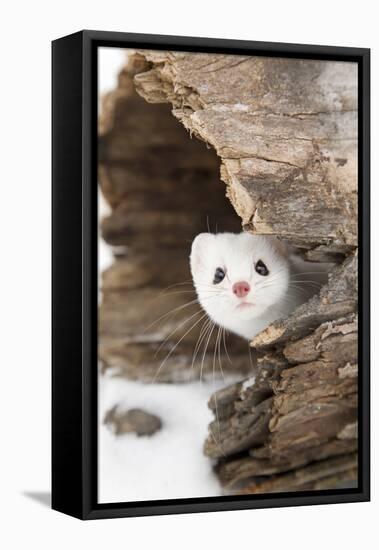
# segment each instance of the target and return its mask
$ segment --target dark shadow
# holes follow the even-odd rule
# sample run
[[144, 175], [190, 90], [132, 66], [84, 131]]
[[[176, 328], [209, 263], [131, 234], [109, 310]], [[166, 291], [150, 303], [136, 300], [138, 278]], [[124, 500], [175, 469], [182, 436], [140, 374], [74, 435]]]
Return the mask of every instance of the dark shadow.
[[44, 506], [51, 507], [51, 493], [49, 492], [35, 491], [24, 491], [23, 495], [39, 503]]

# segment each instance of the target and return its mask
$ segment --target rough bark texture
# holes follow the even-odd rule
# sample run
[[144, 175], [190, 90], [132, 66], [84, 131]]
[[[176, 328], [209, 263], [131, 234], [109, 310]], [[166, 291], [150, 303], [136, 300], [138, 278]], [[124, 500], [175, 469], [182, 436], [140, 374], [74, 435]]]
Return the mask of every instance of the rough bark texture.
[[[206, 354], [198, 353], [192, 369], [193, 352], [204, 320], [197, 312], [201, 310], [196, 303], [184, 306], [195, 299], [189, 268], [189, 254], [192, 240], [197, 233], [207, 230], [207, 225], [239, 231], [240, 221], [225, 197], [225, 190], [219, 178], [219, 163], [216, 154], [197, 139], [190, 139], [187, 132], [174, 118], [168, 105], [150, 105], [136, 93], [133, 83], [134, 74], [148, 69], [149, 65], [140, 55], [129, 58], [128, 64], [120, 74], [118, 88], [104, 98], [99, 131], [99, 179], [102, 192], [111, 209], [111, 213], [101, 221], [102, 238], [115, 248], [115, 261], [102, 275], [102, 299], [99, 322], [100, 340], [100, 356], [104, 370], [109, 369], [115, 374], [149, 382], [183, 382], [198, 377], [201, 369], [203, 378], [211, 375], [218, 366], [218, 358], [214, 368], [216, 339], [213, 334]], [[220, 358], [224, 371], [231, 369], [246, 373], [252, 367], [246, 361], [247, 345], [229, 335], [227, 344], [234, 361], [232, 367], [221, 348]]]
[[[100, 145], [100, 181], [105, 195], [114, 211], [102, 224], [103, 236], [113, 245], [128, 245], [128, 257], [117, 261], [103, 277], [104, 299], [101, 312], [102, 354], [105, 365], [116, 366], [131, 377], [136, 371], [150, 372], [152, 342], [168, 334], [169, 322], [144, 340], [140, 334], [149, 314], [155, 287], [189, 278], [185, 253], [173, 266], [169, 256], [181, 248], [184, 240], [205, 229], [201, 222], [206, 211], [226, 231], [226, 222], [234, 222], [218, 179], [219, 164], [227, 195], [245, 230], [287, 239], [311, 261], [335, 260], [337, 264], [321, 292], [287, 318], [274, 323], [251, 342], [258, 354], [256, 375], [216, 393], [208, 403], [216, 415], [204, 448], [207, 455], [217, 460], [216, 471], [227, 490], [256, 493], [354, 486], [357, 481], [357, 70], [356, 64], [306, 60], [143, 51], [135, 54], [122, 74], [118, 90], [110, 97]], [[185, 338], [177, 354], [173, 354], [171, 370], [178, 379], [178, 365], [189, 353], [194, 340]], [[155, 249], [157, 241], [168, 252], [160, 253], [153, 268], [149, 268], [152, 241]], [[145, 291], [149, 312], [131, 307]], [[248, 364], [248, 355], [234, 354], [236, 365]], [[218, 158], [198, 141], [205, 141], [217, 154]], [[170, 272], [162, 273], [160, 262], [170, 267]], [[190, 132], [187, 136], [174, 117]], [[153, 317], [161, 312], [158, 305]]]
[[152, 63], [151, 69], [135, 76], [137, 90], [148, 102], [172, 102], [173, 113], [189, 131], [213, 146], [221, 161], [221, 175], [227, 186], [227, 194], [246, 228], [259, 233], [270, 233], [290, 239], [293, 243], [315, 252], [309, 256], [319, 258], [336, 253], [348, 253], [357, 246], [357, 64], [273, 58], [156, 52], [146, 52], [144, 57]]

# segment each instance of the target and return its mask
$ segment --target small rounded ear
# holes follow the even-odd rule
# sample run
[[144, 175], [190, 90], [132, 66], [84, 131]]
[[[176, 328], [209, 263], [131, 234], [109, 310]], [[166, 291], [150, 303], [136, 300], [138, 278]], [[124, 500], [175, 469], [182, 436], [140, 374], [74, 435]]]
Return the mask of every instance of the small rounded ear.
[[204, 265], [204, 259], [207, 254], [207, 248], [211, 239], [212, 239], [213, 235], [209, 233], [201, 233], [195, 237], [192, 243], [190, 258], [190, 263], [192, 274], [199, 269]]

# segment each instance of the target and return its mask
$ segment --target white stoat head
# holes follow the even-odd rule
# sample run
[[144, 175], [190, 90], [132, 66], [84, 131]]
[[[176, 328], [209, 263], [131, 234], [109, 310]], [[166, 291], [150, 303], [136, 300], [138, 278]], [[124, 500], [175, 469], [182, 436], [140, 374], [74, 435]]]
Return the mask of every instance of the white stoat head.
[[233, 319], [245, 321], [262, 316], [272, 306], [284, 298], [288, 289], [290, 276], [288, 254], [285, 244], [274, 237], [253, 235], [246, 233], [222, 233], [218, 234], [202, 233], [195, 238], [192, 244], [190, 259], [191, 270], [194, 284], [201, 306], [215, 322], [221, 325], [226, 325]]

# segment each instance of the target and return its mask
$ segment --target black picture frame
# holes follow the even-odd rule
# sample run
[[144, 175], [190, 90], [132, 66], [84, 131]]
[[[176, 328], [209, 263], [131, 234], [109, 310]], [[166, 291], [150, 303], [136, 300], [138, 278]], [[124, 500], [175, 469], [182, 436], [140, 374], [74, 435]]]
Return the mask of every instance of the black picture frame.
[[[53, 195], [52, 200], [53, 220], [52, 363], [52, 508], [81, 519], [87, 519], [292, 506], [365, 501], [370, 500], [370, 274], [369, 245], [370, 237], [370, 53], [369, 49], [165, 36], [85, 30], [56, 40], [52, 44], [52, 115]], [[357, 489], [346, 489], [259, 495], [233, 496], [103, 504], [97, 502], [97, 167], [97, 50], [101, 46], [171, 50], [346, 61], [358, 62], [359, 86], [359, 362], [359, 484]]]

